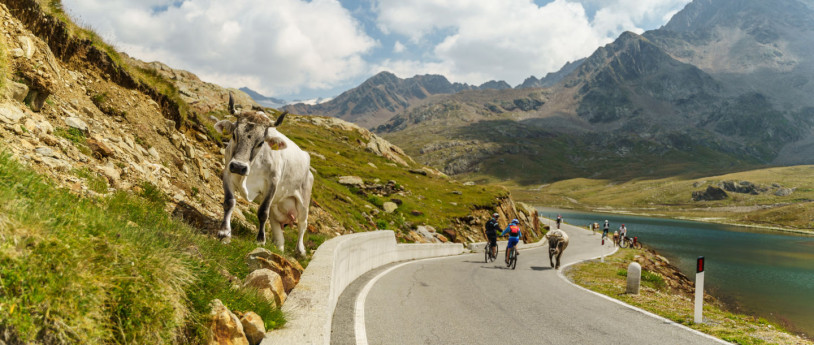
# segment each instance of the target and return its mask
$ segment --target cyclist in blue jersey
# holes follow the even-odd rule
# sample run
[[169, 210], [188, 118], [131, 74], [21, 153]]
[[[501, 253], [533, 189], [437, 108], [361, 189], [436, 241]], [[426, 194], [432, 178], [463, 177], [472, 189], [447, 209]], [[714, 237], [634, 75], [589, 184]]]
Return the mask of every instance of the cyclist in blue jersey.
[[519, 226], [519, 222], [517, 219], [513, 219], [509, 225], [504, 230], [501, 234], [501, 236], [509, 235], [508, 244], [506, 250], [506, 258], [505, 260], [508, 265], [509, 263], [509, 250], [517, 245], [522, 234]]

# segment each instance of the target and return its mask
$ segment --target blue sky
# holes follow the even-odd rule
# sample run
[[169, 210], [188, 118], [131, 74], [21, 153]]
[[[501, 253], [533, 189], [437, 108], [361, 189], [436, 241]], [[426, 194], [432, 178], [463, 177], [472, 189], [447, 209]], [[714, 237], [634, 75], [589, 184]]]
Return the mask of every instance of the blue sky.
[[684, 7], [690, 0], [323, 0], [63, 0], [63, 6], [78, 24], [90, 27], [121, 51], [145, 61], [160, 61], [174, 68], [188, 70], [206, 81], [228, 87], [249, 87], [265, 95], [289, 100], [333, 97], [381, 71], [387, 70], [403, 78], [419, 74], [442, 74], [451, 81], [478, 84], [491, 80], [504, 80], [514, 86], [530, 76], [540, 77], [557, 70], [565, 63], [590, 55], [597, 47], [609, 43], [624, 31], [642, 32], [665, 24], [673, 14]]

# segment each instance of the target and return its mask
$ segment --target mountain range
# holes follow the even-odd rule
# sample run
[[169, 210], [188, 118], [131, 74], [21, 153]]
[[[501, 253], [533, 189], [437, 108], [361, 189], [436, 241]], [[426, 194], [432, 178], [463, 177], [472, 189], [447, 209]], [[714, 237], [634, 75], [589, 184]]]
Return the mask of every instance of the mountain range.
[[419, 160], [451, 174], [478, 174], [529, 182], [586, 176], [597, 177], [667, 176], [674, 174], [720, 172], [755, 166], [814, 163], [814, 68], [814, 2], [807, 0], [695, 0], [673, 16], [666, 25], [639, 35], [626, 31], [613, 42], [543, 78], [531, 77], [513, 89], [506, 82], [491, 82], [478, 87], [450, 82], [440, 75], [426, 75], [403, 79], [384, 71], [330, 101], [314, 106], [299, 104], [285, 107], [292, 112], [335, 116], [375, 130]]

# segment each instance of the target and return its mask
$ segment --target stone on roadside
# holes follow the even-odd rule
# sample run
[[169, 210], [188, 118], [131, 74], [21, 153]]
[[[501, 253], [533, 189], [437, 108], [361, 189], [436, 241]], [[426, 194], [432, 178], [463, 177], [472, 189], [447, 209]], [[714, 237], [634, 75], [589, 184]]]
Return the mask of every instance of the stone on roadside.
[[250, 345], [255, 345], [259, 344], [263, 339], [265, 335], [265, 327], [262, 319], [259, 315], [251, 311], [244, 314], [240, 319], [242, 325], [247, 339]]
[[250, 288], [254, 289], [269, 302], [274, 303], [277, 308], [281, 307], [286, 300], [287, 296], [281, 276], [275, 272], [269, 269], [260, 269], [252, 272], [247, 276], [243, 285], [243, 288]]
[[284, 286], [285, 292], [288, 293], [297, 285], [304, 270], [302, 266], [295, 260], [289, 260], [276, 253], [273, 253], [264, 248], [257, 248], [246, 256], [246, 261], [250, 270], [269, 269], [280, 275]]
[[211, 309], [210, 314], [211, 320], [210, 329], [212, 337], [208, 345], [249, 345], [241, 322], [220, 300], [216, 299], [210, 303]]
[[383, 203], [382, 207], [386, 213], [393, 213], [398, 207], [398, 205], [396, 203], [388, 201]]

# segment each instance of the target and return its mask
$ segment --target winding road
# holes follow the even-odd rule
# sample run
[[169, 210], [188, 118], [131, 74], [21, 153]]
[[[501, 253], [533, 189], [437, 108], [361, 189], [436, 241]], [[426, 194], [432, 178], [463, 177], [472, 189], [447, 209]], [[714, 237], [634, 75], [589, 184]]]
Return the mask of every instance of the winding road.
[[[546, 246], [520, 251], [516, 270], [507, 269], [503, 261], [503, 244], [500, 256], [494, 263], [484, 263], [482, 252], [458, 256], [390, 264], [367, 273], [348, 286], [340, 298], [334, 315], [331, 344], [493, 344], [504, 343], [527, 344], [720, 344], [724, 342], [575, 286], [558, 275], [558, 271], [550, 268]], [[607, 248], [601, 246], [599, 235], [578, 227], [562, 225], [572, 240], [563, 255], [563, 265], [597, 257]]]

